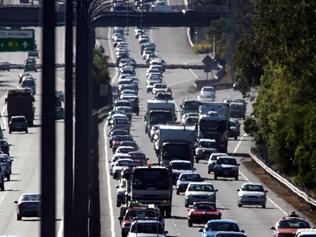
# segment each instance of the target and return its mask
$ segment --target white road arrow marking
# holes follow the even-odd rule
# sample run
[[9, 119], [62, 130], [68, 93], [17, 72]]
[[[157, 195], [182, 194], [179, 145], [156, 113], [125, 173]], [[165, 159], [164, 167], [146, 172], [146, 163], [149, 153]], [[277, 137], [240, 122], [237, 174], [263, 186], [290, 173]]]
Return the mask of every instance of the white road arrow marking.
[[27, 48], [28, 44], [25, 40], [22, 44], [24, 48]]

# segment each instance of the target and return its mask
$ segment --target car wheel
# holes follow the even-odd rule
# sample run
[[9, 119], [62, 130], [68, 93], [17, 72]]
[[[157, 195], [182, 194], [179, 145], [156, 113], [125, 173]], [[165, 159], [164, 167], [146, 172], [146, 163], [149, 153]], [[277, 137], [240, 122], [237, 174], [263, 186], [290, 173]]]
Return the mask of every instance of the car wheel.
[[208, 170], [208, 174], [210, 174], [211, 173], [209, 169]]
[[26, 128], [25, 132], [28, 133], [28, 130]]
[[116, 207], [120, 207], [120, 203], [118, 201], [116, 204]]
[[115, 172], [113, 175], [114, 180], [115, 179], [117, 179], [117, 174]]
[[188, 206], [188, 204], [186, 202], [185, 205], [186, 209]]
[[217, 176], [218, 175], [214, 174], [214, 180], [217, 180]]
[[3, 180], [0, 188], [2, 192], [3, 191], [5, 190], [4, 187], [4, 182]]
[[238, 207], [242, 207], [242, 204], [238, 203]]
[[176, 194], [179, 195], [180, 193], [180, 191], [178, 190], [176, 190]]
[[171, 218], [171, 208], [167, 208], [165, 211], [166, 217], [167, 218]]
[[8, 174], [7, 177], [7, 181], [10, 181], [10, 174]]
[[234, 139], [237, 140], [237, 136], [235, 136]]
[[196, 159], [196, 163], [199, 163], [199, 159], [197, 157]]
[[237, 177], [236, 175], [235, 180], [238, 180], [238, 176]]
[[188, 227], [192, 227], [192, 221], [188, 220]]
[[21, 220], [22, 218], [22, 216], [18, 214], [17, 215], [17, 220]]
[[13, 133], [11, 132], [13, 131], [9, 130], [9, 134]]
[[266, 204], [264, 204], [263, 203], [262, 208], [266, 208]]

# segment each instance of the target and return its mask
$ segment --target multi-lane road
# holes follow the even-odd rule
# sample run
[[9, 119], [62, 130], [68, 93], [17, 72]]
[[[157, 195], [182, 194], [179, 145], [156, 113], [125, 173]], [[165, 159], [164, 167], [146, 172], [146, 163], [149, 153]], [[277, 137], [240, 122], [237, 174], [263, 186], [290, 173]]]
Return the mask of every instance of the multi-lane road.
[[[7, 128], [4, 132], [4, 135], [12, 145], [9, 149], [13, 159], [12, 172], [13, 172], [11, 181], [5, 181], [5, 191], [0, 193], [0, 235], [31, 236], [40, 236], [39, 228], [40, 224], [39, 218], [26, 218], [21, 221], [16, 221], [16, 204], [13, 202], [18, 199], [21, 193], [28, 192], [40, 192], [40, 137], [41, 111], [40, 104], [42, 96], [40, 88], [42, 83], [41, 78], [41, 70], [36, 73], [31, 73], [36, 79], [37, 89], [37, 93], [35, 97], [35, 126], [30, 128], [28, 134], [20, 133], [16, 133], [8, 134]], [[64, 125], [63, 120], [56, 121], [57, 137], [57, 173], [56, 171], [57, 192], [56, 196], [57, 200], [56, 230], [60, 232], [59, 237], [62, 233], [63, 205], [63, 162], [64, 154], [63, 133]], [[6, 90], [15, 88], [18, 84], [18, 75], [23, 70], [11, 70], [10, 72], [4, 71], [0, 71], [0, 106], [2, 114], [6, 115], [5, 104]], [[27, 57], [27, 53], [23, 52], [15, 52], [13, 53], [0, 53], [0, 61], [7, 61], [11, 63], [22, 64]], [[57, 37], [56, 56], [59, 63], [64, 62], [64, 48], [63, 44], [64, 28], [56, 28]], [[56, 86], [58, 90], [63, 90], [63, 71], [58, 69], [57, 74]], [[41, 53], [41, 40], [40, 38], [41, 32], [40, 28], [35, 28], [36, 35], [35, 38]], [[5, 128], [7, 122], [6, 117], [2, 117], [1, 123]], [[39, 57], [38, 62], [41, 62]]]
[[[294, 209], [285, 202], [272, 191], [267, 188], [268, 192], [267, 208], [247, 207], [239, 208], [237, 205], [237, 190], [243, 182], [260, 182], [256, 177], [243, 166], [243, 160], [248, 159], [240, 157], [239, 162], [241, 163], [239, 181], [227, 179], [217, 180], [213, 180], [213, 175], [207, 174], [207, 169], [206, 162], [202, 162], [195, 164], [196, 170], [199, 173], [209, 182], [213, 183], [215, 187], [219, 190], [217, 194], [217, 206], [222, 210], [223, 218], [227, 218], [236, 220], [249, 236], [264, 237], [272, 236], [272, 232], [270, 229], [278, 219]], [[111, 150], [107, 148], [107, 142], [106, 131], [104, 127], [100, 127], [100, 138], [103, 131], [104, 132], [103, 141], [100, 145], [100, 157], [101, 218], [102, 236], [120, 236], [121, 232], [117, 218], [119, 209], [115, 207], [116, 195], [115, 185], [118, 183], [109, 176], [108, 169], [112, 154]], [[161, 28], [148, 31], [152, 41], [156, 43], [158, 55], [168, 63], [177, 64], [182, 64], [199, 63], [205, 55], [197, 55], [193, 54], [188, 42], [185, 28]], [[165, 72], [164, 79], [171, 88], [176, 102], [179, 107], [184, 98], [190, 98], [195, 97], [198, 93], [193, 86], [193, 80], [205, 77], [202, 71], [198, 71], [178, 69], [170, 69]], [[146, 106], [146, 100], [153, 97], [145, 92], [145, 69], [137, 69], [136, 74], [140, 82], [139, 100], [140, 98], [140, 116], [133, 116], [131, 133], [143, 152], [150, 158], [153, 163], [158, 162], [153, 150], [153, 146], [144, 132], [144, 123], [143, 118]], [[174, 191], [172, 214], [172, 218], [166, 220], [166, 230], [169, 232], [167, 236], [199, 236], [199, 226], [195, 226], [190, 228], [187, 225], [187, 211], [184, 205], [184, 195], [177, 195]], [[242, 133], [240, 138], [236, 141], [230, 140], [228, 150], [231, 153], [248, 153], [251, 143], [251, 138], [246, 134]], [[143, 62], [140, 53], [139, 45], [134, 36], [133, 28], [130, 28], [126, 37], [131, 56], [135, 58], [138, 63]], [[109, 29], [97, 29], [100, 43], [106, 48], [106, 53], [114, 60], [113, 50], [110, 39], [110, 33]], [[216, 96], [217, 100], [241, 98], [241, 93], [229, 89], [216, 91]], [[114, 69], [111, 74], [115, 84], [117, 75]], [[248, 114], [252, 108], [248, 100]]]

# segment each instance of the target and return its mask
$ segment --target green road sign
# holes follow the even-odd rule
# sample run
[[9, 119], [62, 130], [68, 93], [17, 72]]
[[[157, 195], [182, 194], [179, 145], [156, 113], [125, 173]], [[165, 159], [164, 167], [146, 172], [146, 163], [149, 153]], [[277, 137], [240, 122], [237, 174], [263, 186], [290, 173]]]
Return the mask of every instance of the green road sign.
[[35, 46], [34, 34], [34, 30], [30, 29], [25, 29], [23, 30], [0, 30], [0, 52], [6, 52], [25, 51], [29, 51], [34, 50]]

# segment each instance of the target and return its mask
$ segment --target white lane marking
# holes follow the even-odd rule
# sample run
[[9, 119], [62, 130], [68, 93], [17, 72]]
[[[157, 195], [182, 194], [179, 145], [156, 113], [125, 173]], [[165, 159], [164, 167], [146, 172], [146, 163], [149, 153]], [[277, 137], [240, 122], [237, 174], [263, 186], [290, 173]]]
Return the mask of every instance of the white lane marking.
[[[267, 197], [268, 202], [269, 201], [278, 209], [285, 215], [289, 214], [282, 208], [271, 199], [272, 198]], [[236, 153], [240, 145], [243, 140], [242, 138], [248, 134], [245, 133], [242, 137], [240, 141], [238, 143], [233, 152], [234, 153]], [[248, 182], [252, 183], [253, 182], [249, 180], [249, 179], [243, 172], [239, 171], [240, 175]]]
[[7, 125], [6, 120], [4, 116], [4, 113], [7, 107], [7, 104], [5, 104], [2, 111], [1, 110], [1, 115], [3, 126], [0, 128], [6, 129], [6, 123]]
[[[114, 54], [112, 49], [111, 40], [110, 41], [111, 37], [111, 31], [109, 28], [108, 33], [108, 38], [109, 48], [111, 56], [112, 62], [115, 64]], [[112, 83], [110, 84], [114, 84], [114, 83], [116, 80], [118, 76], [118, 69], [119, 68], [115, 67], [115, 74], [113, 78], [112, 79]]]
[[199, 79], [198, 75], [191, 69], [188, 70], [193, 74], [193, 76], [197, 79]]
[[64, 220], [62, 219], [60, 223], [57, 236], [59, 237], [63, 237], [64, 232], [63, 234], [64, 223]]
[[116, 237], [114, 222], [114, 221], [113, 202], [111, 194], [111, 183], [109, 171], [109, 164], [107, 146], [108, 142], [107, 140], [106, 127], [104, 127], [104, 132], [105, 150], [105, 165], [106, 173], [108, 197], [109, 207], [111, 223], [111, 235], [112, 237]]
[[177, 120], [180, 122], [182, 118], [181, 119], [181, 114], [178, 106], [176, 102], [174, 102], [175, 104], [176, 109], [177, 113]]
[[242, 141], [243, 141], [243, 137], [247, 136], [249, 134], [246, 133], [244, 134], [243, 135], [239, 141], [233, 152], [234, 153], [236, 153], [240, 146]]

